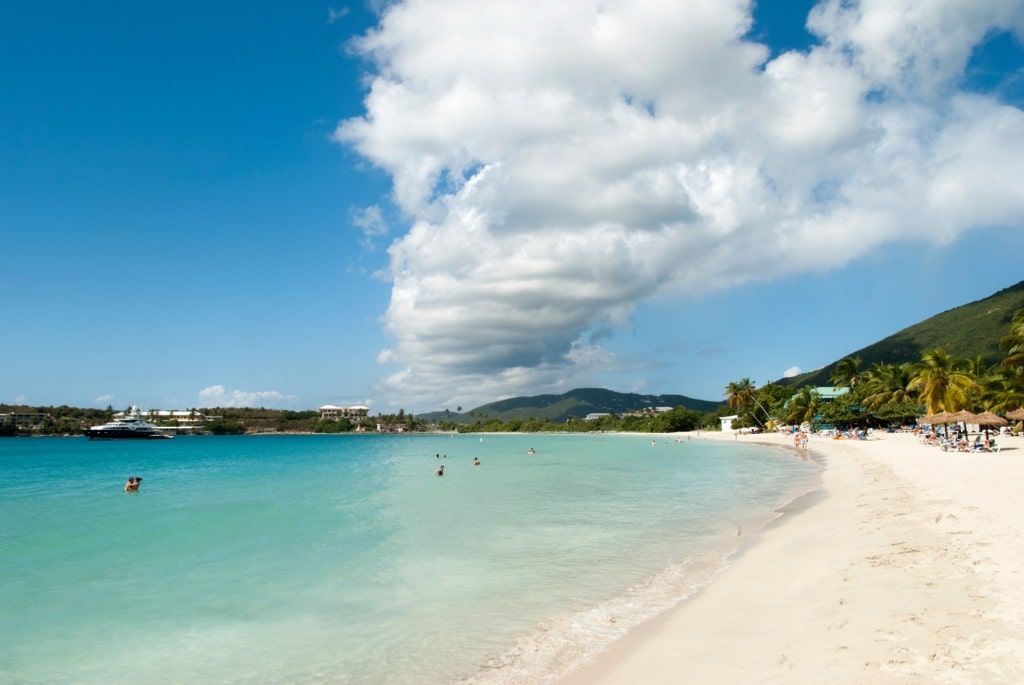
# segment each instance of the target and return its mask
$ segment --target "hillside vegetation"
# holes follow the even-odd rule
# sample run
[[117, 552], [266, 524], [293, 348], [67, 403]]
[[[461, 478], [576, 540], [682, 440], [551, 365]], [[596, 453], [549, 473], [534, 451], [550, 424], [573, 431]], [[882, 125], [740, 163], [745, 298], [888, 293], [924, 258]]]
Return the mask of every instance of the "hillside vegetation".
[[715, 411], [723, 403], [696, 399], [681, 395], [644, 395], [632, 393], [622, 393], [600, 388], [581, 388], [559, 395], [543, 395], [512, 398], [482, 405], [464, 415], [470, 422], [478, 418], [496, 419], [501, 421], [539, 419], [560, 423], [572, 418], [581, 418], [593, 413], [605, 413], [622, 414], [660, 407], [683, 408], [694, 411], [705, 412]]
[[899, 364], [919, 361], [926, 349], [943, 349], [953, 357], [972, 359], [980, 357], [985, 366], [997, 363], [1005, 356], [999, 347], [999, 339], [1006, 334], [1015, 312], [1024, 308], [1024, 281], [983, 299], [948, 310], [902, 330], [862, 349], [848, 352], [834, 362], [820, 369], [789, 378], [780, 379], [776, 383], [796, 387], [807, 385], [818, 386], [831, 386], [830, 379], [842, 358], [859, 356], [862, 368], [868, 368], [877, 363]]

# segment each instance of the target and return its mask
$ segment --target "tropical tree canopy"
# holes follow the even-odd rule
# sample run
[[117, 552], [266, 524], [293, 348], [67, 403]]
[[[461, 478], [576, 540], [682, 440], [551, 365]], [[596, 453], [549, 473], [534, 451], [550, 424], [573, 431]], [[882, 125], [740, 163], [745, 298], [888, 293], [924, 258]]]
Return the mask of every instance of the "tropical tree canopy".
[[831, 375], [830, 379], [835, 386], [849, 387], [852, 388], [863, 380], [859, 367], [862, 362], [860, 356], [855, 357], [847, 357], [838, 362]]
[[920, 362], [914, 365], [913, 370], [915, 375], [910, 384], [911, 389], [918, 392], [927, 412], [934, 413], [945, 410], [955, 412], [965, 408], [968, 403], [969, 393], [977, 388], [978, 384], [966, 369], [963, 362], [955, 359], [943, 349], [933, 349], [925, 352]]
[[1024, 376], [1024, 309], [1016, 312], [1012, 320], [1009, 333], [1000, 340], [1000, 348], [1006, 350], [1007, 354], [1002, 363], [1003, 368], [1016, 371], [1018, 376]]
[[727, 403], [730, 407], [739, 412], [747, 411], [754, 401], [755, 385], [749, 378], [744, 378], [737, 382], [730, 382], [726, 388], [726, 393]]
[[894, 364], [881, 362], [876, 364], [865, 373], [865, 378], [862, 386], [863, 394], [862, 401], [866, 409], [873, 411], [879, 410], [888, 405], [915, 401], [915, 395], [909, 387], [914, 379], [910, 364]]
[[820, 396], [814, 389], [809, 386], [804, 386], [800, 390], [789, 402], [786, 419], [789, 423], [794, 424], [812, 423], [817, 415], [820, 404]]

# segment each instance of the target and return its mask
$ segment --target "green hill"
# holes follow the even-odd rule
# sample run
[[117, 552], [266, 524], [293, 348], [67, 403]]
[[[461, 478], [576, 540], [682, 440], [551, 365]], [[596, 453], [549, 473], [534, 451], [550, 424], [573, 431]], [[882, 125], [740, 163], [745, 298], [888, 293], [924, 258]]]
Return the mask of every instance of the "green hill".
[[[837, 363], [844, 357], [861, 357], [861, 370], [869, 369], [877, 362], [898, 363], [919, 361], [925, 349], [943, 348], [955, 357], [970, 358], [982, 357], [986, 364], [995, 364], [1002, 360], [1004, 353], [999, 348], [999, 340], [1007, 334], [1014, 312], [1024, 308], [1024, 280], [986, 298], [945, 311], [864, 348], [849, 353], [823, 368], [793, 377], [780, 379], [775, 383], [796, 387], [806, 385], [822, 386], [831, 384], [830, 378]], [[542, 395], [512, 398], [483, 405], [462, 414], [438, 412], [420, 415], [420, 419], [471, 423], [479, 419], [519, 420], [542, 419], [559, 422], [593, 413], [621, 414], [650, 407], [679, 407], [702, 412], [716, 411], [724, 403], [696, 399], [681, 395], [644, 395], [618, 392], [597, 388], [582, 388], [559, 395]]]
[[924, 350], [942, 348], [955, 357], [972, 358], [980, 357], [989, 365], [1000, 362], [1005, 353], [999, 349], [999, 340], [1008, 333], [1012, 317], [1017, 310], [1024, 308], [1024, 281], [986, 298], [948, 310], [898, 332], [878, 342], [850, 353], [821, 369], [777, 381], [781, 384], [794, 386], [813, 385], [818, 386], [831, 385], [830, 378], [837, 363], [844, 357], [861, 357], [861, 370], [869, 369], [877, 362], [898, 363], [919, 361]]
[[[553, 422], [563, 422], [571, 417], [582, 418], [591, 413], [610, 413], [617, 414], [657, 407], [682, 407], [697, 411], [715, 411], [723, 403], [696, 399], [680, 395], [646, 395], [618, 392], [597, 388], [585, 388], [570, 391], [561, 395], [542, 395], [527, 397], [517, 397], [486, 404], [461, 414], [451, 413], [446, 419], [461, 423], [472, 422], [478, 419], [497, 419], [504, 422], [514, 419], [546, 419]], [[446, 418], [443, 412], [433, 412], [419, 416], [432, 421]]]

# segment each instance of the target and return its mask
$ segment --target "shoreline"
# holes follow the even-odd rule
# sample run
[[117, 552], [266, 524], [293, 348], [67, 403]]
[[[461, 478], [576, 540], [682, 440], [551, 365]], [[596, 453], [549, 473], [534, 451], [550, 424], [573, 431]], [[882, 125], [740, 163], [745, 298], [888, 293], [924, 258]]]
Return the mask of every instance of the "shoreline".
[[[856, 441], [812, 437], [809, 452], [824, 465], [821, 486], [807, 501], [796, 501], [742, 547], [727, 569], [695, 595], [635, 629], [586, 664], [557, 681], [558, 685], [676, 684], [680, 682], [749, 683], [819, 683], [826, 679], [833, 685], [907, 683], [993, 683], [1024, 682], [1024, 512], [1017, 491], [1024, 480], [1024, 438], [1007, 438], [998, 454], [949, 453], [921, 444], [913, 434], [876, 434], [872, 440]], [[747, 442], [793, 448], [791, 436], [776, 434], [702, 434], [689, 438]]]

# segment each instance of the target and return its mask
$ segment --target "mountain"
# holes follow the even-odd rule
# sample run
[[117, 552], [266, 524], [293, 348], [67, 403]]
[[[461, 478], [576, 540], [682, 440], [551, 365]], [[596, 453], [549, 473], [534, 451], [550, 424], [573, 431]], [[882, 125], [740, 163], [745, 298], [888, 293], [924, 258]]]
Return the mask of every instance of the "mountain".
[[[680, 395], [644, 395], [618, 392], [597, 388], [584, 388], [570, 391], [561, 395], [541, 395], [529, 397], [517, 397], [486, 404], [462, 414], [451, 413], [446, 419], [458, 422], [474, 421], [479, 418], [488, 419], [498, 419], [504, 422], [513, 419], [546, 419], [553, 422], [563, 422], [571, 417], [584, 418], [587, 414], [604, 412], [617, 414], [657, 407], [680, 407], [703, 412], [717, 410], [723, 403], [696, 399]], [[418, 417], [428, 420], [446, 420], [445, 412], [432, 412]]]
[[[1024, 280], [986, 298], [945, 311], [864, 348], [849, 353], [823, 368], [792, 377], [780, 379], [775, 383], [796, 387], [806, 385], [823, 386], [831, 384], [830, 378], [837, 363], [846, 357], [861, 357], [861, 370], [869, 369], [877, 362], [898, 363], [919, 361], [925, 349], [943, 348], [955, 357], [968, 358], [981, 357], [989, 366], [1003, 360], [1004, 352], [999, 349], [999, 340], [1008, 333], [1014, 312], [1024, 308]], [[434, 421], [449, 420], [461, 423], [472, 423], [478, 419], [523, 420], [534, 418], [560, 421], [593, 413], [605, 412], [619, 414], [651, 407], [680, 407], [703, 412], [716, 411], [724, 403], [695, 399], [681, 395], [642, 395], [595, 388], [582, 388], [559, 395], [543, 395], [513, 398], [483, 405], [462, 414], [437, 412], [419, 415], [421, 419]]]
[[948, 310], [898, 332], [878, 342], [850, 353], [820, 369], [789, 378], [781, 379], [776, 383], [797, 387], [807, 385], [822, 386], [831, 385], [830, 377], [837, 363], [846, 357], [861, 357], [860, 369], [865, 370], [880, 362], [896, 364], [919, 361], [925, 350], [942, 348], [954, 357], [971, 358], [981, 357], [988, 366], [997, 363], [1006, 355], [999, 348], [999, 340], [1008, 333], [1014, 312], [1024, 307], [1024, 280], [986, 298]]

